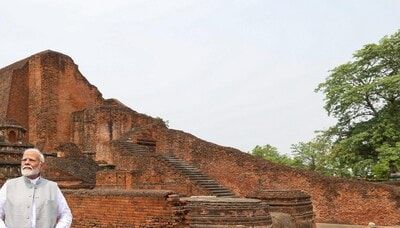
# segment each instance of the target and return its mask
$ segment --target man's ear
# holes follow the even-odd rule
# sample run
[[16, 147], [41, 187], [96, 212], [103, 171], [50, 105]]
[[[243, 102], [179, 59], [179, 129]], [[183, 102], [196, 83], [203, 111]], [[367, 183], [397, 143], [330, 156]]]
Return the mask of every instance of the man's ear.
[[42, 170], [47, 168], [47, 164], [42, 162], [41, 163], [41, 168]]
[[46, 173], [47, 165], [46, 163], [42, 163], [41, 161], [40, 174], [41, 176], [46, 177]]

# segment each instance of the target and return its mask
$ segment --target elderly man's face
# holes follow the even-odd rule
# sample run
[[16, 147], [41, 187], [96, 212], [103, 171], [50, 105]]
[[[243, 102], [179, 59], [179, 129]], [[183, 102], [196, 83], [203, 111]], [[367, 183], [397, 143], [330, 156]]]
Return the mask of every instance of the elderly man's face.
[[32, 179], [36, 178], [39, 174], [41, 169], [42, 164], [40, 160], [39, 154], [33, 151], [26, 151], [23, 155], [21, 162], [21, 171], [22, 175]]

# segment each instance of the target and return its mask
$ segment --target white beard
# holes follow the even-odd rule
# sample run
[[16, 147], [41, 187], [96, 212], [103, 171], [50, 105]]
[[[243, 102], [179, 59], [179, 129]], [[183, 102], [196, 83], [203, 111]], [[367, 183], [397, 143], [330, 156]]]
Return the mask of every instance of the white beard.
[[21, 174], [24, 176], [28, 177], [32, 176], [37, 175], [40, 173], [40, 169], [38, 168], [34, 169], [24, 168], [26, 169], [22, 168], [21, 170]]

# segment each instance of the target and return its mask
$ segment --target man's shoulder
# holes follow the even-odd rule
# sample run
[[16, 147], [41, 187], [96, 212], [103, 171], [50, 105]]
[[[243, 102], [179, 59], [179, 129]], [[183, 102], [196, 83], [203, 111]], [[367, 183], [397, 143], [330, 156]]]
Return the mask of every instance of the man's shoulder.
[[[7, 181], [3, 184], [2, 188], [7, 188], [12, 187], [10, 186], [20, 185], [18, 184], [23, 183], [23, 177], [15, 177], [17, 178], [12, 178], [5, 180]], [[9, 187], [7, 187], [8, 185]]]
[[23, 176], [21, 176], [19, 177], [7, 179], [5, 183], [8, 184], [6, 183], [11, 183], [16, 182], [23, 181]]
[[40, 182], [44, 184], [45, 184], [52, 186], [57, 186], [57, 182], [52, 181], [42, 177], [40, 177]]
[[[10, 183], [21, 182], [25, 182], [25, 177], [23, 176], [19, 176], [21, 177], [12, 178], [7, 180], [5, 183], [9, 183], [12, 184]], [[40, 177], [40, 183], [52, 185], [57, 185], [57, 183], [55, 182], [42, 177]]]

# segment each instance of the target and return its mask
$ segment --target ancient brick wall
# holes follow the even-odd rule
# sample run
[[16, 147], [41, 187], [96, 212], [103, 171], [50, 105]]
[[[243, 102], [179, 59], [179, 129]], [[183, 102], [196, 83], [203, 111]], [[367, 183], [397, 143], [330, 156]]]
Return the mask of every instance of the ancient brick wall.
[[199, 139], [189, 134], [180, 131], [163, 129], [157, 131], [157, 153], [170, 153], [200, 167], [202, 171], [232, 190], [238, 195], [245, 196], [261, 189], [300, 189], [311, 195], [316, 215], [316, 222], [355, 224], [366, 224], [372, 221], [378, 224], [394, 225], [400, 223], [400, 191], [397, 187], [376, 184], [360, 181], [354, 181], [330, 177], [325, 177], [312, 172], [302, 171], [278, 165], [228, 147], [219, 146]]
[[103, 99], [99, 91], [84, 78], [81, 74], [71, 58], [65, 55], [51, 51], [47, 51], [37, 54], [6, 67], [0, 70], [0, 101], [5, 103], [0, 107], [0, 115], [6, 115], [7, 118], [14, 119], [27, 128], [29, 134], [27, 137], [30, 143], [34, 144], [38, 147], [47, 150], [51, 150], [60, 143], [69, 141], [71, 132], [70, 125], [71, 112], [80, 110], [89, 106], [93, 106], [101, 103]]
[[159, 126], [166, 127], [165, 123], [159, 118], [154, 118], [150, 116], [140, 113], [138, 113], [134, 111], [132, 115], [132, 123], [134, 128], [137, 127], [143, 128], [145, 126], [155, 126], [153, 125]]
[[[13, 78], [16, 75], [20, 77], [23, 76], [25, 77], [27, 75], [21, 75], [21, 71], [26, 71], [26, 67], [28, 63], [29, 58], [27, 58], [0, 69], [0, 118], [5, 118], [7, 117], [7, 113], [9, 106], [9, 101], [11, 89]], [[27, 86], [26, 88], [25, 86], [24, 90], [28, 90]], [[20, 80], [21, 83], [21, 79], [17, 79], [15, 80]], [[26, 79], [22, 79], [23, 82]]]
[[109, 188], [128, 189], [132, 189], [133, 185], [133, 174], [130, 172], [122, 170], [101, 170], [103, 171], [98, 171], [96, 174], [96, 188]]
[[[162, 120], [131, 111], [115, 112], [110, 107], [98, 112], [96, 107], [102, 109], [105, 102], [99, 91], [84, 78], [70, 57], [51, 51], [45, 51], [13, 64], [0, 70], [0, 116], [16, 120], [27, 128], [29, 142], [42, 149], [50, 151], [62, 143], [72, 141], [80, 145], [82, 150], [98, 152], [96, 160], [103, 160], [108, 163], [116, 163], [117, 169], [132, 171], [132, 187], [155, 189], [170, 189], [190, 195], [202, 194], [202, 190], [157, 158], [156, 154], [172, 154], [200, 168], [203, 172], [241, 196], [246, 196], [258, 190], [269, 189], [300, 189], [311, 195], [316, 215], [316, 222], [362, 224], [372, 221], [378, 224], [394, 225], [400, 223], [400, 194], [399, 187], [326, 177], [321, 176], [311, 172], [301, 171], [277, 165], [241, 152], [232, 148], [219, 146], [202, 140], [181, 131], [168, 130]], [[171, 224], [175, 211], [165, 204], [167, 198], [165, 194], [131, 193], [127, 193], [104, 191], [81, 192], [68, 192], [68, 198], [73, 207], [74, 214], [77, 219], [74, 227], [110, 226], [116, 224], [127, 226], [134, 224], [151, 224], [155, 213], [162, 223]], [[109, 142], [116, 139], [128, 139], [138, 143], [142, 139], [156, 142], [155, 156], [127, 155], [115, 157]], [[118, 213], [103, 217], [117, 207], [129, 211], [125, 221]], [[99, 201], [105, 207], [97, 207]]]
[[70, 207], [74, 218], [72, 228], [100, 227], [178, 227], [184, 218], [182, 204], [177, 196], [169, 191], [127, 190], [105, 189], [96, 189], [92, 190], [68, 190], [64, 192], [66, 198]]
[[[35, 144], [38, 140], [38, 134], [40, 133], [40, 129], [37, 126], [32, 120], [34, 120], [37, 122], [40, 110], [40, 106], [42, 102], [41, 95], [41, 80], [43, 69], [41, 65], [40, 56], [38, 55], [34, 55], [28, 58], [29, 62], [29, 75], [27, 75], [28, 79], [29, 94], [28, 97], [28, 123], [26, 127], [28, 131], [27, 137], [30, 143]], [[17, 103], [12, 105], [18, 105]], [[35, 145], [37, 147], [39, 146]]]
[[10, 90], [8, 107], [7, 112], [7, 116], [11, 117], [24, 127], [26, 128], [28, 125], [28, 95], [29, 91], [28, 86], [28, 77], [26, 77], [29, 71], [29, 67], [27, 63], [20, 68], [14, 70], [13, 73], [12, 81]]
[[178, 193], [183, 196], [200, 195], [208, 195], [206, 190], [202, 189], [188, 178], [171, 167], [165, 160], [161, 159], [158, 155], [151, 152], [134, 152], [128, 153], [122, 151], [118, 148], [113, 147], [115, 167], [116, 170], [126, 170], [132, 172], [132, 188], [139, 189], [167, 189]]
[[77, 111], [72, 113], [71, 134], [71, 141], [77, 145], [78, 145], [82, 153], [93, 152], [97, 149], [95, 144], [96, 140], [96, 134], [97, 132], [95, 118], [95, 109], [84, 109], [86, 110]]
[[11, 87], [12, 73], [9, 69], [8, 71], [2, 70], [4, 71], [0, 71], [0, 114], [0, 118], [5, 118], [7, 113], [8, 103], [9, 99], [9, 95]]
[[111, 164], [113, 163], [112, 156], [110, 149], [110, 141], [120, 138], [125, 133], [132, 129], [132, 111], [126, 108], [104, 105], [86, 109], [81, 111], [75, 112], [72, 115], [72, 141], [79, 146], [84, 153], [90, 152], [95, 154], [95, 160], [105, 162]]
[[71, 113], [89, 106], [93, 106], [102, 102], [102, 98], [97, 88], [87, 82], [87, 81], [80, 73], [70, 57], [55, 52], [47, 51], [49, 52], [40, 53], [30, 58], [31, 72], [29, 75], [29, 125], [28, 129], [29, 133], [29, 141], [37, 146], [46, 150], [51, 150], [60, 143], [69, 141], [71, 131], [70, 127]]

